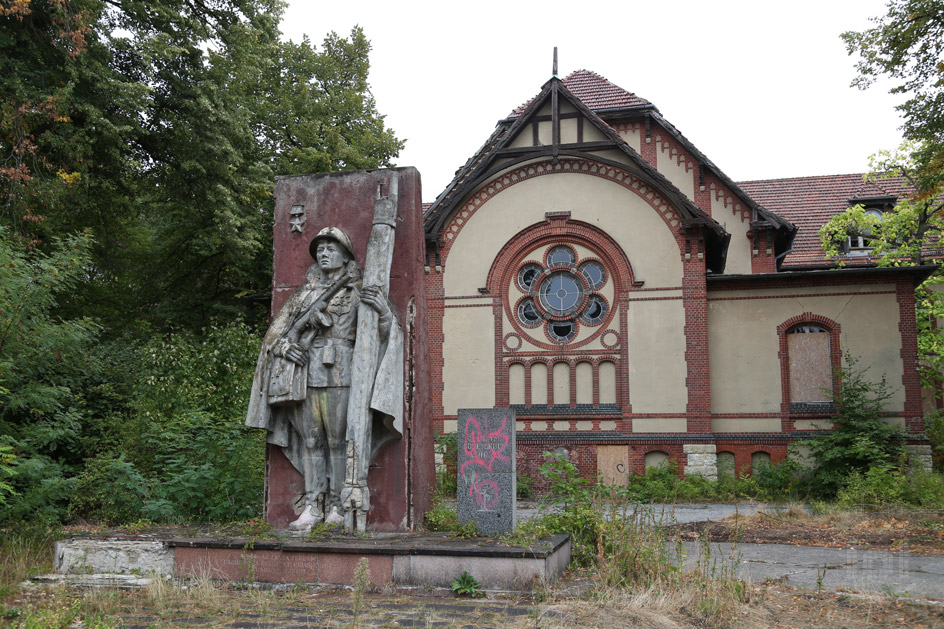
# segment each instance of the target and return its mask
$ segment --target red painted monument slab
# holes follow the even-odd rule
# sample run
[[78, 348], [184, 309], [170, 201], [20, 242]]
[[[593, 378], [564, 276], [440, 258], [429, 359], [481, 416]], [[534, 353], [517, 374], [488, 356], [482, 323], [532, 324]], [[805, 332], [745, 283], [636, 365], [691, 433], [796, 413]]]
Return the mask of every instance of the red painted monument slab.
[[[328, 521], [339, 512], [357, 522], [361, 501], [366, 509], [366, 529], [381, 531], [409, 530], [423, 519], [435, 481], [432, 440], [424, 268], [425, 246], [419, 173], [412, 167], [277, 178], [275, 189], [272, 324], [260, 357], [247, 424], [269, 430], [266, 472], [265, 516], [274, 527], [283, 528], [309, 514]], [[317, 417], [344, 416], [350, 395], [352, 408], [359, 402], [370, 414], [365, 438], [348, 430], [345, 455], [342, 435], [332, 435], [331, 423]], [[377, 391], [393, 381], [397, 389], [381, 403], [403, 408], [375, 413]], [[314, 464], [306, 454], [320, 438], [330, 445]], [[298, 417], [312, 415], [326, 427], [314, 436]], [[355, 282], [344, 274], [351, 256], [358, 275]], [[366, 469], [366, 489], [358, 483], [357, 467]], [[293, 389], [292, 370], [300, 374], [302, 384]], [[319, 474], [333, 477], [318, 487]]]

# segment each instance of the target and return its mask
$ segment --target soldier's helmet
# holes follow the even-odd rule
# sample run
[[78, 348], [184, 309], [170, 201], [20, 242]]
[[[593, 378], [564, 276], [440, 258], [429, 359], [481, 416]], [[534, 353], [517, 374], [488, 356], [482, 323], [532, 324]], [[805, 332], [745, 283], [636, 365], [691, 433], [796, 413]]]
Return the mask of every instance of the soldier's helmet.
[[337, 227], [325, 227], [314, 237], [309, 246], [309, 251], [312, 258], [316, 260], [317, 243], [322, 240], [333, 240], [342, 246], [347, 252], [351, 259], [355, 259], [354, 248], [350, 239], [346, 233], [341, 229]]

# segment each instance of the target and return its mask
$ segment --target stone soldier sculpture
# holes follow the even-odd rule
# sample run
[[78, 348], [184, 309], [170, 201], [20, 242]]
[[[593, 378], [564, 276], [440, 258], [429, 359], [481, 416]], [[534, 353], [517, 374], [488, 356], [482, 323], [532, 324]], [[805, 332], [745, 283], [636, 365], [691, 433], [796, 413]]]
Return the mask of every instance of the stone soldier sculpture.
[[[258, 359], [246, 425], [268, 430], [267, 442], [279, 446], [304, 479], [304, 493], [296, 505], [302, 512], [289, 527], [304, 532], [319, 522], [340, 523], [363, 530], [370, 505], [366, 469], [381, 445], [402, 435], [403, 381], [403, 335], [386, 293], [389, 286], [389, 251], [379, 251], [374, 232], [388, 230], [392, 233], [380, 247], [391, 249], [395, 215], [378, 226], [378, 216], [397, 205], [386, 198], [378, 198], [367, 256], [367, 286], [363, 286], [351, 239], [339, 227], [324, 227], [310, 243], [309, 251], [316, 262], [307, 269], [306, 282], [295, 291], [269, 327]], [[386, 258], [387, 268], [377, 275], [377, 257]]]

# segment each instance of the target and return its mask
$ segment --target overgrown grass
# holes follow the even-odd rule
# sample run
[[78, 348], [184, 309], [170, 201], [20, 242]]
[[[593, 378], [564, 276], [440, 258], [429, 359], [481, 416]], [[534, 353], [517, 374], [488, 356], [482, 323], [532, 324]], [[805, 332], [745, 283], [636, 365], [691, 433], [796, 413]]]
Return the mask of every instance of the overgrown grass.
[[[523, 524], [516, 533], [520, 540], [556, 533], [566, 533], [572, 536], [572, 561], [575, 566], [594, 571], [598, 585], [593, 595], [602, 599], [635, 597], [633, 604], [656, 601], [678, 612], [683, 609], [709, 626], [728, 623], [750, 598], [747, 584], [735, 576], [735, 568], [739, 562], [736, 549], [726, 557], [706, 542], [694, 559], [687, 562], [682, 541], [671, 542], [668, 538], [662, 513], [656, 508], [640, 503], [631, 487], [611, 487], [579, 477], [576, 467], [566, 460], [550, 456], [540, 470], [550, 483], [550, 492], [541, 503], [546, 512], [540, 517]], [[659, 480], [668, 481], [667, 475], [658, 475]]]

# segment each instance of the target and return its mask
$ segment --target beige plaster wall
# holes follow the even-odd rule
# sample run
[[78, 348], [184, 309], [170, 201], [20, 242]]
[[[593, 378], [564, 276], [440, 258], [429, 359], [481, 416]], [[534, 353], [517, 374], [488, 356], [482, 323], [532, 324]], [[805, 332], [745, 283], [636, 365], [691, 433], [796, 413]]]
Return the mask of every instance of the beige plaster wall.
[[495, 406], [495, 383], [494, 350], [492, 343], [482, 343], [480, 335], [474, 331], [493, 329], [494, 323], [492, 307], [472, 307], [468, 308], [446, 308], [444, 314], [444, 329], [449, 331], [445, 336], [442, 348], [443, 362], [443, 403], [445, 415], [457, 414], [457, 408], [489, 408]]
[[628, 313], [629, 373], [630, 399], [634, 413], [684, 413], [687, 405], [687, 396], [684, 325], [684, 309], [682, 300], [642, 301], [632, 303]]
[[[742, 293], [749, 295], [750, 291], [720, 291], [710, 293], [708, 306], [709, 350], [712, 413], [779, 412], [782, 396], [777, 326], [788, 319], [809, 312], [829, 318], [841, 325], [840, 350], [860, 357], [862, 366], [872, 365], [868, 377], [876, 382], [884, 372], [894, 393], [889, 403], [889, 410], [902, 409], [904, 401], [904, 391], [901, 384], [903, 369], [899, 352], [901, 339], [898, 329], [899, 315], [895, 294], [860, 294], [841, 287], [823, 287], [813, 291], [808, 288], [782, 289], [781, 295], [795, 295], [791, 298], [750, 299], [716, 301], [712, 297], [732, 297]], [[830, 291], [846, 293], [836, 296], [817, 294]]]
[[619, 134], [627, 143], [634, 150], [638, 153], [641, 153], [641, 135], [638, 129], [632, 128], [630, 129], [621, 130]]
[[751, 432], [772, 433], [781, 432], [782, 425], [780, 417], [764, 417], [760, 418], [712, 418], [712, 431], [716, 433], [728, 433]]
[[635, 193], [613, 182], [589, 175], [562, 173], [533, 178], [509, 187], [490, 199], [471, 216], [458, 234], [447, 232], [446, 239], [455, 238], [443, 273], [445, 296], [474, 295], [485, 283], [492, 263], [509, 238], [526, 227], [544, 221], [546, 212], [570, 211], [572, 219], [588, 222], [607, 232], [628, 255], [637, 280], [645, 280], [647, 288], [681, 285], [682, 265], [678, 247], [667, 225], [653, 208]]
[[634, 433], [684, 433], [687, 429], [687, 420], [683, 417], [659, 417], [655, 418], [647, 417], [638, 417], [632, 419], [632, 429]]
[[751, 260], [752, 256], [752, 244], [747, 235], [749, 228], [749, 221], [742, 221], [740, 211], [736, 214], [732, 211], [731, 206], [725, 206], [724, 197], [718, 198], [713, 189], [708, 191], [711, 202], [710, 212], [713, 219], [724, 226], [731, 235], [725, 269], [725, 274], [748, 274], [752, 272]]
[[655, 134], [654, 141], [659, 151], [657, 155], [657, 169], [683, 193], [691, 200], [694, 200], [694, 170], [686, 170], [684, 159], [680, 164], [678, 158], [670, 152], [669, 148], [659, 141], [661, 136]]

